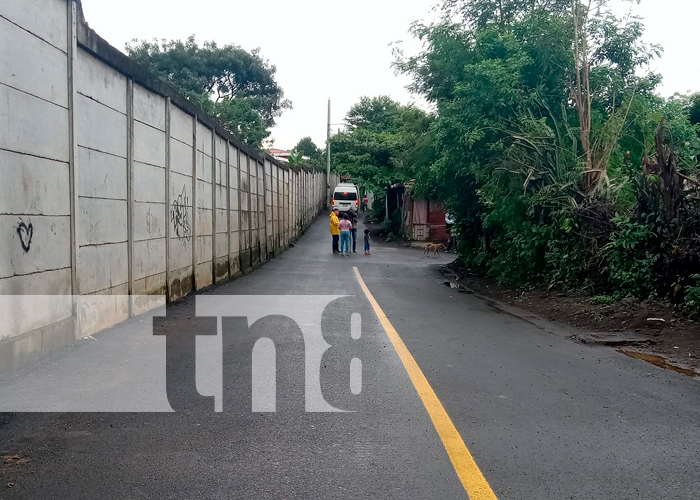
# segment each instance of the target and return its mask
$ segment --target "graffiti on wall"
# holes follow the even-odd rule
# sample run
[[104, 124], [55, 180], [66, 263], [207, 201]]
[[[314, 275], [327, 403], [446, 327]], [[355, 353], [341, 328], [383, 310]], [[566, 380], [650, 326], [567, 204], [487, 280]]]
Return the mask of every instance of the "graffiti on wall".
[[18, 233], [21, 245], [25, 253], [29, 251], [31, 246], [33, 234], [33, 225], [30, 221], [27, 225], [20, 217], [20, 221], [16, 229], [17, 233]]
[[186, 192], [186, 186], [183, 186], [183, 190], [172, 203], [171, 208], [171, 221], [173, 225], [173, 229], [179, 241], [190, 241], [191, 235], [191, 231], [189, 213], [189, 201]]
[[146, 227], [149, 234], [156, 234], [159, 228], [158, 219], [155, 215], [152, 214], [150, 208], [149, 208], [146, 215]]

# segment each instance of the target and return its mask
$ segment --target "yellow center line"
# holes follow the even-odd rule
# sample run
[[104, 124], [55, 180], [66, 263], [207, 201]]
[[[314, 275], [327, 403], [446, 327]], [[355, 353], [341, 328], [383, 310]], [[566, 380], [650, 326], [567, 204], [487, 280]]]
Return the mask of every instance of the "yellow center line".
[[359, 283], [399, 356], [423, 403], [446, 450], [455, 470], [471, 500], [497, 500], [496, 496], [475, 461], [442, 404], [415, 360], [399, 335], [375, 299], [362, 278], [357, 267], [353, 267]]

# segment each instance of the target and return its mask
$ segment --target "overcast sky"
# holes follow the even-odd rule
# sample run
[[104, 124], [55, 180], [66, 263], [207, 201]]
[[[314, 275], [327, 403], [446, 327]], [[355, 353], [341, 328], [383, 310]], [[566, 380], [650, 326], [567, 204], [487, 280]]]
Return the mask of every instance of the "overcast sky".
[[[293, 147], [300, 138], [310, 135], [320, 147], [325, 143], [327, 99], [332, 99], [332, 123], [340, 123], [351, 106], [363, 95], [387, 95], [405, 103], [416, 100], [405, 91], [406, 78], [396, 76], [390, 65], [393, 60], [391, 43], [402, 40], [407, 51], [415, 51], [420, 47], [407, 33], [412, 21], [433, 18], [434, 0], [263, 0], [253, 1], [227, 0], [123, 0], [116, 2], [101, 0], [82, 0], [86, 19], [92, 28], [116, 48], [123, 50], [126, 42], [134, 38], [183, 39], [194, 33], [199, 41], [214, 40], [220, 44], [234, 43], [248, 50], [260, 47], [263, 56], [277, 67], [277, 79], [295, 108], [284, 112], [273, 132], [275, 146], [284, 149]], [[700, 89], [700, 59], [697, 55], [696, 27], [700, 16], [700, 3], [696, 0], [643, 0], [633, 11], [645, 18], [647, 41], [661, 44], [665, 51], [661, 59], [654, 62], [651, 68], [664, 75], [663, 95]]]

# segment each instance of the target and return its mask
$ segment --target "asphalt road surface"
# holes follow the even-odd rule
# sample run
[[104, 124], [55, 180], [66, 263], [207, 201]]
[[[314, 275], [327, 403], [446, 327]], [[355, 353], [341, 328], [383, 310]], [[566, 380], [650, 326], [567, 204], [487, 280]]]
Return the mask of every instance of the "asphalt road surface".
[[[0, 383], [0, 427], [0, 498], [355, 499], [486, 499], [517, 500], [610, 499], [700, 499], [700, 383], [605, 348], [575, 344], [564, 329], [543, 328], [493, 307], [488, 302], [445, 286], [437, 267], [449, 259], [426, 257], [420, 251], [375, 243], [370, 257], [361, 250], [349, 257], [331, 256], [327, 222], [323, 215], [294, 247], [250, 275], [169, 306], [164, 319], [139, 318], [110, 329]], [[219, 319], [220, 335], [205, 317], [248, 316], [247, 323]], [[192, 396], [192, 387], [210, 398]]]

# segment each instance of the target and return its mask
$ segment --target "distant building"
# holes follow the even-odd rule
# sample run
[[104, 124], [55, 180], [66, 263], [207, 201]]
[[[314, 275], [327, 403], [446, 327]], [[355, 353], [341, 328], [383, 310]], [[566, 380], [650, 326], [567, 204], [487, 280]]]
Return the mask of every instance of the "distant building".
[[288, 161], [289, 153], [290, 155], [289, 151], [274, 148], [270, 148], [269, 153], [273, 158], [283, 161]]
[[[269, 154], [274, 158], [284, 162], [288, 162], [289, 157], [291, 153], [290, 151], [273, 148], [269, 148]], [[302, 160], [308, 160], [311, 158], [307, 156], [302, 156]]]

